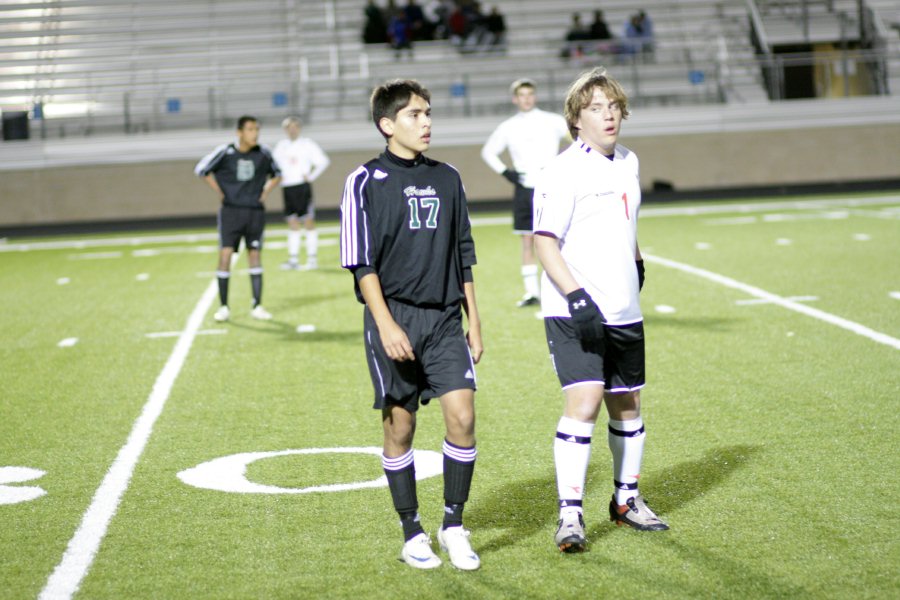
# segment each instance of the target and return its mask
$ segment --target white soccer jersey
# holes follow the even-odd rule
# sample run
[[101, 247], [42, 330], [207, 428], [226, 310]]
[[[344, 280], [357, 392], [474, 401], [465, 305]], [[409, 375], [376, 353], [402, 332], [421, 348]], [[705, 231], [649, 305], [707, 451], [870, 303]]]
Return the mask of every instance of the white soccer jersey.
[[330, 164], [330, 160], [318, 144], [309, 138], [299, 137], [295, 140], [282, 139], [276, 145], [273, 151], [274, 157], [281, 170], [282, 176], [281, 186], [292, 186], [314, 181]]
[[568, 130], [565, 120], [559, 115], [534, 108], [527, 112], [520, 112], [500, 124], [491, 135], [483, 147], [481, 154], [484, 161], [499, 175], [508, 167], [500, 160], [499, 155], [508, 150], [513, 163], [513, 169], [525, 175], [520, 182], [524, 187], [531, 188], [535, 187], [535, 178], [540, 169], [558, 154], [561, 141], [567, 138]]
[[[618, 144], [612, 161], [580, 141], [576, 140], [572, 145], [548, 164], [539, 175], [534, 196], [534, 233], [547, 232], [559, 238], [562, 256], [575, 279], [594, 299], [610, 325], [624, 325], [641, 321], [638, 279], [635, 261], [637, 245], [637, 219], [641, 198], [638, 157], [625, 147]], [[544, 272], [541, 288], [542, 313], [546, 317], [570, 317], [565, 297]]]

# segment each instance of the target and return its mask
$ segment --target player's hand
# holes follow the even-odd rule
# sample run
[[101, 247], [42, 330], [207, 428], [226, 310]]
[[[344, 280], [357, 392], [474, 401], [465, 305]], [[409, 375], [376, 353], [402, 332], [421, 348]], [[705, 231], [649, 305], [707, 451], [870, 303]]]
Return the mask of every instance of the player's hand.
[[477, 326], [474, 327], [470, 325], [469, 329], [466, 335], [467, 340], [472, 358], [474, 363], [478, 364], [484, 351], [480, 328]]
[[599, 308], [584, 288], [580, 288], [566, 295], [573, 326], [577, 336], [585, 350], [602, 354], [605, 346], [605, 335], [604, 324], [606, 320]]
[[502, 176], [515, 185], [520, 183], [522, 174], [512, 169], [507, 168], [502, 172]]
[[391, 323], [378, 325], [379, 331], [382, 344], [389, 358], [393, 360], [401, 362], [409, 360], [415, 360], [415, 356], [407, 335], [403, 329], [395, 322], [391, 320]]
[[641, 260], [635, 260], [638, 275], [639, 285], [639, 291], [642, 290], [643, 285], [645, 280], [645, 273], [644, 262], [641, 258]]

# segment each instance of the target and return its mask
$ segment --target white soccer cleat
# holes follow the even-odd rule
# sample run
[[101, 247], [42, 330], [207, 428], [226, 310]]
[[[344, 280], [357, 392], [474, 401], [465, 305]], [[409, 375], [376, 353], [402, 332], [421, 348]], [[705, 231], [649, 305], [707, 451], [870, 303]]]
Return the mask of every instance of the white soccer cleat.
[[442, 563], [440, 559], [433, 551], [431, 547], [430, 538], [424, 533], [420, 533], [409, 540], [405, 543], [401, 551], [400, 559], [408, 565], [415, 568], [422, 569], [430, 569], [439, 567]]
[[230, 315], [230, 311], [228, 305], [222, 305], [213, 315], [214, 320], [218, 322], [224, 322], [229, 320]]
[[477, 554], [473, 551], [469, 541], [470, 532], [461, 526], [444, 529], [443, 527], [438, 530], [437, 537], [441, 550], [448, 553], [450, 560], [454, 567], [461, 570], [477, 570], [480, 566], [480, 559]]
[[259, 320], [272, 320], [272, 314], [265, 310], [261, 305], [258, 305], [254, 308], [253, 308], [250, 314], [252, 318]]
[[314, 270], [318, 268], [317, 256], [309, 256], [306, 263], [304, 268], [307, 270]]
[[293, 260], [291, 260], [281, 263], [280, 268], [282, 270], [290, 271], [291, 270], [300, 270], [300, 266], [298, 262]]

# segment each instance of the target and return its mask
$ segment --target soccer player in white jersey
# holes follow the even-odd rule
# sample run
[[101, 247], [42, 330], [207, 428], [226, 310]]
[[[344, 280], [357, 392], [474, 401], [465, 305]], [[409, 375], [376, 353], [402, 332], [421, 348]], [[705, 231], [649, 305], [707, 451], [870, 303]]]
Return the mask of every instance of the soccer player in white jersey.
[[[512, 102], [520, 109], [517, 114], [501, 123], [490, 136], [481, 151], [482, 158], [493, 170], [507, 179], [515, 186], [513, 202], [513, 232], [521, 236], [522, 260], [521, 272], [525, 289], [524, 295], [517, 305], [523, 307], [539, 304], [539, 282], [537, 262], [534, 253], [532, 226], [534, 182], [538, 172], [543, 166], [559, 153], [560, 143], [569, 139], [569, 133], [564, 119], [559, 115], [541, 110], [536, 105], [535, 83], [528, 79], [518, 79], [511, 84]], [[507, 150], [512, 161], [512, 167], [508, 167], [499, 157]]]
[[315, 210], [312, 184], [329, 166], [330, 160], [317, 143], [309, 138], [300, 136], [302, 123], [299, 117], [289, 115], [281, 124], [288, 138], [280, 140], [273, 150], [274, 157], [282, 172], [282, 185], [284, 200], [284, 213], [289, 227], [287, 240], [288, 254], [288, 261], [280, 265], [283, 270], [300, 270], [299, 259], [303, 230], [300, 225], [302, 220], [306, 233], [307, 269], [317, 268], [317, 256], [318, 234], [315, 228]]
[[663, 530], [669, 527], [652, 512], [637, 490], [645, 436], [640, 407], [640, 390], [645, 384], [643, 323], [638, 294], [643, 283], [643, 266], [637, 240], [637, 220], [641, 197], [637, 155], [617, 143], [621, 122], [628, 115], [626, 95], [619, 84], [600, 67], [582, 75], [570, 86], [565, 103], [565, 119], [575, 142], [542, 170], [535, 187], [534, 226], [536, 251], [544, 269], [541, 300], [551, 360], [564, 392], [564, 411], [557, 427], [554, 449], [560, 512], [555, 542], [561, 551], [576, 552], [586, 548], [582, 501], [594, 427], [604, 400], [608, 415], [608, 442], [613, 458], [614, 491], [609, 507], [610, 520], [640, 530]]

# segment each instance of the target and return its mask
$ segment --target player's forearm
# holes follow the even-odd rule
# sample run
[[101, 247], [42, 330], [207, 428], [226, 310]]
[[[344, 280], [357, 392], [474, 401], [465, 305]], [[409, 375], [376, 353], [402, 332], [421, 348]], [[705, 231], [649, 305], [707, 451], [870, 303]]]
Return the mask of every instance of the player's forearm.
[[281, 180], [281, 176], [270, 178], [266, 183], [262, 191], [260, 200], [263, 201], [267, 198], [273, 188], [274, 189], [278, 184]]
[[536, 252], [545, 272], [557, 288], [565, 295], [582, 287], [573, 276], [561, 253], [558, 239], [552, 236], [544, 234], [535, 234], [534, 239]]
[[360, 292], [379, 329], [385, 324], [392, 324], [394, 321], [384, 297], [378, 274], [372, 273], [364, 276], [358, 280]]
[[208, 185], [220, 198], [224, 198], [224, 194], [217, 182], [213, 174], [210, 174], [206, 176], [205, 175], [204, 179]]
[[490, 168], [498, 174], [501, 174], [507, 167], [499, 157], [499, 152], [496, 153], [486, 147], [482, 149], [481, 156]]
[[480, 319], [475, 298], [475, 293], [474, 282], [466, 282], [464, 285], [464, 293], [463, 308], [466, 314], [470, 329], [474, 327], [480, 329]]

